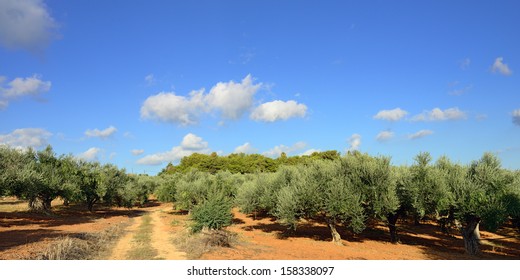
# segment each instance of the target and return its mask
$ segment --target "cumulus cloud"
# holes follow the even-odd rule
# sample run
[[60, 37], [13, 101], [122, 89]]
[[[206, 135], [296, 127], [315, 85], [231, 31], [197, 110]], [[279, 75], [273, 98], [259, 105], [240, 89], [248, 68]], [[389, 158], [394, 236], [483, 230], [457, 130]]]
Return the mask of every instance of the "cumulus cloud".
[[452, 108], [449, 108], [445, 110], [439, 109], [441, 108], [435, 108], [430, 111], [426, 111], [413, 117], [411, 120], [414, 121], [439, 121], [458, 120], [465, 119], [467, 118], [466, 113], [460, 110], [456, 107]]
[[280, 120], [286, 120], [290, 118], [297, 117], [304, 117], [306, 114], [307, 106], [303, 104], [299, 104], [295, 101], [291, 100], [285, 102], [278, 100], [273, 101], [264, 103], [254, 109], [250, 116], [250, 118], [257, 121], [272, 122]]
[[85, 135], [88, 137], [98, 137], [102, 139], [106, 139], [112, 136], [117, 130], [118, 129], [113, 126], [109, 126], [109, 127], [103, 130], [95, 129], [91, 130], [87, 130], [85, 131]]
[[229, 119], [238, 119], [249, 109], [250, 109], [253, 103], [253, 96], [260, 88], [262, 84], [254, 84], [251, 75], [247, 75], [240, 83], [235, 83], [233, 80], [226, 83], [222, 82], [217, 83], [210, 91], [206, 98], [208, 105], [212, 108], [219, 110], [224, 118]]
[[132, 150], [131, 151], [132, 155], [136, 156], [139, 155], [143, 154], [144, 152], [144, 150], [142, 149], [134, 149]]
[[183, 138], [183, 139], [180, 146], [187, 150], [202, 150], [208, 147], [208, 143], [204, 141], [201, 137], [196, 136], [195, 134], [189, 133]]
[[301, 142], [297, 142], [291, 146], [280, 145], [276, 146], [269, 150], [263, 153], [261, 153], [265, 156], [273, 158], [279, 157], [281, 154], [283, 152], [287, 154], [293, 153], [303, 149], [308, 145], [304, 142], [299, 141]]
[[182, 140], [180, 145], [172, 148], [171, 150], [164, 152], [148, 155], [136, 161], [138, 164], [147, 165], [159, 165], [168, 162], [175, 162], [181, 159], [194, 153], [209, 154], [210, 150], [208, 147], [208, 143], [201, 138], [189, 132]]
[[18, 77], [11, 81], [7, 83], [7, 87], [5, 87], [1, 84], [5, 81], [5, 77], [1, 77], [0, 82], [0, 109], [8, 106], [10, 100], [11, 100], [25, 96], [37, 96], [41, 94], [49, 91], [51, 87], [51, 81], [43, 81], [40, 76], [35, 74], [31, 77], [22, 78]]
[[190, 125], [198, 123], [198, 115], [206, 108], [204, 100], [203, 90], [200, 91], [192, 91], [188, 97], [179, 96], [174, 93], [167, 93], [163, 92], [147, 98], [141, 108], [141, 117], [145, 119], [149, 119], [175, 123], [183, 125]]
[[240, 153], [249, 154], [253, 154], [258, 152], [258, 150], [252, 146], [249, 142], [247, 142], [242, 145], [239, 146], [234, 149], [234, 153]]
[[396, 109], [388, 110], [382, 110], [378, 112], [375, 116], [372, 117], [375, 119], [391, 121], [396, 121], [400, 120], [405, 117], [408, 113], [408, 112], [399, 108], [394, 108]]
[[346, 141], [349, 143], [349, 147], [347, 150], [347, 151], [351, 151], [358, 150], [361, 144], [361, 135], [355, 133]]
[[520, 126], [520, 109], [519, 109], [512, 111], [512, 120], [514, 124]]
[[92, 147], [90, 148], [84, 152], [78, 155], [78, 158], [88, 161], [98, 161], [99, 159], [98, 157], [99, 155], [102, 151], [102, 149], [96, 147]]
[[38, 128], [20, 128], [22, 129], [17, 129], [8, 134], [0, 134], [0, 145], [6, 145], [14, 148], [23, 149], [30, 147], [35, 148], [41, 148], [48, 145], [48, 140], [53, 134], [44, 129]]
[[408, 135], [408, 138], [414, 140], [412, 139], [417, 139], [425, 137], [429, 135], [433, 134], [433, 131], [429, 130], [421, 130], [417, 132], [412, 134]]
[[[254, 96], [258, 90], [262, 87], [262, 83], [255, 84], [251, 75], [248, 75], [239, 83], [233, 81], [225, 82], [220, 82], [213, 86], [207, 94], [204, 89], [193, 91], [187, 97], [177, 95], [171, 91], [167, 93], [163, 92], [147, 98], [141, 108], [141, 117], [144, 119], [149, 119], [180, 124], [184, 126], [197, 124], [200, 116], [204, 113], [217, 113], [225, 120], [236, 120], [252, 109], [254, 102]], [[284, 120], [293, 117], [305, 115], [307, 107], [292, 100], [286, 102], [277, 100], [276, 101], [264, 103], [254, 110], [250, 117], [256, 120], [269, 121]], [[226, 123], [222, 119], [218, 125]]]
[[2, 0], [0, 3], [0, 44], [8, 48], [15, 49], [25, 49], [34, 52], [40, 52], [48, 45], [55, 35], [57, 25], [55, 21], [51, 16], [46, 6], [42, 0]]
[[382, 131], [376, 136], [376, 140], [380, 142], [383, 142], [389, 140], [394, 137], [394, 132], [387, 130], [383, 131]]
[[512, 70], [509, 68], [507, 64], [503, 63], [503, 57], [497, 57], [494, 62], [491, 69], [493, 73], [498, 72], [502, 74], [508, 76], [512, 74]]

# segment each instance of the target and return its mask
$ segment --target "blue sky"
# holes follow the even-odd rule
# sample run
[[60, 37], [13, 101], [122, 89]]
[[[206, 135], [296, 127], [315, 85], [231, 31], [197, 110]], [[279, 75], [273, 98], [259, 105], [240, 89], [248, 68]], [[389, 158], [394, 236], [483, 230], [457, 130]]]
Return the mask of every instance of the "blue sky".
[[41, 148], [50, 143], [59, 154], [71, 154], [89, 160], [113, 163], [132, 172], [157, 173], [168, 163], [194, 152], [227, 154], [235, 152], [258, 153], [276, 157], [283, 151], [295, 155], [332, 149], [342, 152], [353, 150], [391, 156], [394, 164], [411, 164], [419, 151], [429, 151], [435, 158], [445, 154], [457, 162], [468, 163], [488, 151], [498, 154], [507, 168], [520, 169], [520, 38], [518, 34], [520, 2], [516, 1], [118, 1], [0, 0], [0, 143], [12, 146]]

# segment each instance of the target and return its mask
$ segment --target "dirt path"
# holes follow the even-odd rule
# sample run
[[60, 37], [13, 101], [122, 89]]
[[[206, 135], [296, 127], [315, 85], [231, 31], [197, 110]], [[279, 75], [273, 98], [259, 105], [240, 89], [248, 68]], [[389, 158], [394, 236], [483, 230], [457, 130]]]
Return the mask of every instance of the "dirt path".
[[[150, 210], [149, 215], [151, 219], [152, 228], [151, 241], [151, 246], [159, 253], [154, 258], [168, 260], [179, 260], [186, 259], [185, 253], [176, 249], [171, 240], [172, 236], [169, 230], [169, 225], [165, 223], [165, 218], [166, 215], [163, 211], [167, 208], [161, 207]], [[108, 259], [113, 260], [126, 260], [127, 258], [128, 252], [134, 248], [134, 241], [133, 243], [134, 236], [137, 232], [142, 222], [142, 216], [133, 218], [132, 224], [127, 229], [127, 234], [120, 239], [114, 248], [111, 255]]]

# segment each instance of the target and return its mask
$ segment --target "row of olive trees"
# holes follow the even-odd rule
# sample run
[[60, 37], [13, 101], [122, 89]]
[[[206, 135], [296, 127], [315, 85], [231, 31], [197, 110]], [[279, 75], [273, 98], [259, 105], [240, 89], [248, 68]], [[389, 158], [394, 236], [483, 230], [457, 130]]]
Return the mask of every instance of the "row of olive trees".
[[483, 224], [487, 230], [494, 231], [510, 217], [517, 224], [520, 220], [520, 173], [502, 169], [499, 161], [494, 155], [486, 153], [483, 157], [467, 166], [452, 163], [446, 157], [442, 157], [433, 164], [429, 153], [420, 153], [411, 167], [391, 166], [389, 158], [383, 157], [374, 157], [356, 152], [332, 161], [314, 161], [304, 165], [283, 167], [275, 173], [263, 173], [251, 176], [238, 188], [236, 203], [244, 213], [269, 213], [296, 230], [299, 218], [321, 218], [327, 222], [334, 242], [340, 243], [341, 238], [336, 229], [336, 225], [343, 225], [351, 228], [355, 232], [363, 231], [367, 218], [377, 219], [387, 223], [392, 242], [399, 242], [396, 223], [400, 218], [411, 217], [419, 224], [422, 218], [428, 217], [442, 221], [448, 220], [458, 225], [465, 242], [466, 251], [470, 254], [477, 254], [479, 250], [479, 225]]
[[77, 159], [69, 155], [57, 156], [49, 145], [45, 150], [36, 151], [29, 149], [24, 151], [1, 146], [0, 151], [0, 195], [11, 195], [28, 201], [30, 210], [47, 212], [51, 212], [51, 202], [58, 197], [63, 199], [65, 204], [72, 202], [85, 204], [90, 212], [97, 203], [129, 207], [145, 203], [157, 184], [155, 180], [147, 176], [132, 176], [110, 164], [102, 165], [96, 162], [88, 162]]
[[230, 225], [233, 217], [231, 211], [238, 186], [242, 184], [245, 179], [244, 175], [234, 174], [222, 171], [214, 174], [208, 172], [194, 171], [186, 173], [177, 173], [162, 176], [158, 187], [155, 193], [158, 199], [165, 202], [174, 202], [175, 207], [179, 210], [186, 211], [191, 214], [194, 223], [192, 230], [196, 232], [204, 228], [217, 230]]

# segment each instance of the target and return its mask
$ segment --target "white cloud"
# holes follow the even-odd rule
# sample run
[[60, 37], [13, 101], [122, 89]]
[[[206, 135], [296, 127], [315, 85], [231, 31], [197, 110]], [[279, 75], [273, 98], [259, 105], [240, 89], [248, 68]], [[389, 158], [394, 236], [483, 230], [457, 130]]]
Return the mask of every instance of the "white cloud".
[[98, 161], [99, 159], [98, 157], [99, 155], [102, 151], [102, 149], [95, 147], [91, 147], [93, 148], [90, 148], [86, 151], [78, 155], [78, 158], [88, 161]]
[[382, 110], [377, 113], [373, 118], [376, 119], [391, 121], [397, 121], [401, 119], [406, 116], [408, 112], [399, 108], [394, 108], [396, 109], [388, 110]]
[[389, 140], [394, 137], [394, 132], [387, 130], [383, 131], [382, 131], [376, 136], [376, 140], [380, 142], [383, 142]]
[[144, 150], [142, 149], [134, 149], [132, 150], [131, 151], [132, 155], [136, 156], [139, 155], [143, 154], [144, 152]]
[[347, 151], [351, 151], [358, 150], [361, 144], [361, 135], [355, 133], [347, 140], [349, 144], [349, 149], [348, 147]]
[[300, 141], [289, 147], [290, 146], [280, 145], [276, 146], [269, 150], [261, 154], [273, 158], [279, 157], [281, 154], [283, 152], [287, 154], [293, 153], [300, 150], [304, 149], [307, 145], [305, 142]]
[[320, 152], [320, 150], [316, 149], [309, 149], [300, 154], [302, 156], [309, 156], [316, 152]]
[[163, 92], [147, 98], [141, 108], [141, 117], [145, 119], [152, 119], [167, 122], [178, 123], [182, 125], [190, 125], [198, 123], [198, 116], [200, 112], [205, 110], [206, 106], [204, 99], [203, 90], [199, 91], [192, 91], [189, 95], [189, 97], [179, 96], [172, 93], [167, 93]]
[[247, 142], [240, 146], [239, 146], [234, 149], [234, 153], [240, 153], [249, 154], [253, 154], [258, 152], [258, 150], [252, 146], [249, 142]]
[[209, 154], [210, 150], [208, 147], [208, 143], [202, 140], [202, 138], [190, 133], [184, 137], [179, 146], [175, 146], [169, 151], [148, 155], [136, 161], [138, 164], [147, 165], [159, 165], [168, 162], [175, 162], [181, 159], [186, 156], [196, 153]]
[[190, 150], [202, 150], [208, 147], [208, 143], [204, 141], [201, 137], [196, 136], [195, 134], [189, 133], [182, 139], [181, 146], [183, 149]]
[[427, 136], [433, 134], [433, 131], [429, 130], [421, 130], [413, 134], [410, 134], [408, 137], [408, 138], [413, 140], [414, 139], [422, 138]]
[[0, 135], [0, 145], [3, 144], [15, 148], [23, 149], [29, 147], [36, 148], [40, 148], [48, 145], [48, 140], [53, 134], [44, 129], [38, 128], [23, 128], [21, 129], [17, 129], [8, 134]]
[[512, 74], [512, 70], [509, 68], [507, 64], [503, 63], [503, 57], [497, 57], [494, 62], [491, 69], [493, 73], [497, 72], [497, 71], [504, 75], [508, 76]]
[[206, 98], [207, 104], [211, 107], [209, 108], [220, 110], [223, 117], [227, 119], [239, 119], [246, 111], [250, 109], [253, 103], [253, 96], [260, 88], [262, 84], [254, 84], [251, 75], [247, 75], [240, 83], [235, 83], [233, 80], [226, 83], [222, 82], [217, 83], [210, 91]]
[[520, 126], [520, 109], [519, 109], [512, 111], [512, 120], [514, 124]]
[[4, 108], [8, 106], [10, 100], [21, 97], [26, 96], [37, 96], [41, 94], [50, 90], [51, 86], [51, 81], [42, 81], [40, 76], [35, 74], [31, 77], [22, 78], [18, 77], [13, 80], [9, 82], [7, 87], [2, 86], [2, 84], [5, 80], [5, 77], [1, 77], [0, 82], [0, 109]]
[[117, 130], [118, 129], [113, 126], [111, 126], [103, 130], [95, 129], [91, 130], [87, 130], [85, 131], [85, 135], [88, 137], [98, 137], [102, 139], [106, 139], [113, 135]]
[[0, 3], [0, 44], [8, 48], [19, 48], [28, 50], [34, 52], [38, 52], [44, 49], [55, 35], [54, 33], [57, 26], [56, 22], [50, 15], [46, 6], [42, 0], [2, 0]]
[[[193, 91], [187, 97], [177, 95], [172, 92], [162, 92], [156, 95], [148, 97], [144, 102], [140, 111], [142, 118], [174, 123], [186, 126], [197, 124], [200, 116], [205, 113], [217, 112], [223, 120], [219, 120], [219, 126], [223, 125], [225, 120], [236, 120], [252, 109], [254, 102], [254, 96], [259, 89], [263, 87], [262, 83], [254, 84], [252, 75], [247, 75], [239, 84], [233, 81], [225, 82], [219, 82], [206, 94], [204, 89]], [[286, 102], [277, 100], [276, 101], [264, 103], [254, 110], [250, 116], [253, 120], [270, 121], [285, 120], [292, 117], [301, 117], [305, 116], [307, 108], [304, 104], [299, 104], [292, 100]]]
[[440, 108], [435, 108], [430, 111], [426, 111], [413, 117], [411, 120], [414, 121], [440, 121], [455, 120], [466, 119], [467, 117], [465, 112], [461, 111], [456, 107], [452, 108], [449, 108], [445, 110], [441, 110]]
[[156, 79], [153, 74], [148, 74], [144, 79], [148, 86], [149, 84], [149, 86], [155, 84], [156, 80]]
[[299, 104], [295, 101], [291, 100], [285, 102], [278, 100], [273, 101], [264, 103], [254, 109], [250, 116], [254, 120], [258, 121], [273, 122], [279, 120], [286, 120], [290, 118], [297, 117], [304, 117], [306, 114], [307, 106], [303, 104]]

